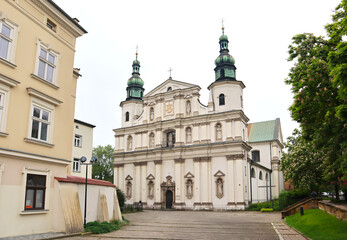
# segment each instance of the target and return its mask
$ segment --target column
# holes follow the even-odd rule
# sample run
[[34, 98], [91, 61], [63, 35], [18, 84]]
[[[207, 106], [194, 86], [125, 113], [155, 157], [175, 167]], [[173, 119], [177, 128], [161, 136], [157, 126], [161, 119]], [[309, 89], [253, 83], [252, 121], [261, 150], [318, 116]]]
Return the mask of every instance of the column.
[[135, 151], [138, 150], [142, 149], [141, 148], [142, 137], [142, 133], [140, 132], [136, 132], [135, 135]]
[[143, 162], [142, 164], [141, 162], [141, 198], [140, 200], [142, 201], [143, 205], [146, 205], [147, 201], [147, 182], [146, 178], [147, 172], [147, 162]]
[[116, 184], [116, 186], [124, 192], [125, 188], [124, 183], [124, 164], [122, 164], [119, 168], [119, 172], [118, 170], [119, 174], [118, 183], [119, 185], [117, 186]]
[[119, 139], [119, 150], [118, 148], [119, 152], [124, 152], [124, 149], [126, 149], [124, 146], [124, 140], [125, 136], [123, 135], [121, 136], [120, 134]]
[[194, 181], [195, 179], [194, 188], [194, 197], [195, 203], [194, 201], [194, 206], [196, 209], [200, 209], [201, 204], [200, 191], [200, 158], [195, 158], [193, 159], [194, 163], [194, 174], [195, 176]]
[[232, 133], [232, 121], [231, 119], [227, 119], [226, 122], [226, 141], [231, 141], [233, 140]]
[[119, 184], [119, 172], [118, 174], [119, 167], [117, 167], [118, 164], [114, 166], [114, 178], [113, 176], [114, 180], [114, 183], [118, 188]]
[[212, 208], [212, 173], [211, 164], [211, 160], [209, 157], [209, 160], [207, 161], [208, 167], [207, 169], [208, 173], [207, 171], [208, 179], [208, 199], [209, 205], [210, 203]]
[[235, 163], [232, 158], [227, 156], [227, 164], [228, 172], [227, 174], [228, 188], [227, 192], [228, 196], [228, 200], [227, 209], [233, 209], [235, 206], [235, 194], [236, 186], [235, 181], [236, 173], [234, 169], [234, 163]]
[[204, 206], [207, 205], [208, 205], [208, 188], [209, 184], [208, 179], [209, 181], [208, 170], [208, 164], [207, 159], [204, 158], [200, 163], [201, 171], [201, 184], [200, 182], [201, 188], [201, 201]]
[[135, 168], [135, 172], [134, 176], [135, 176], [134, 182], [135, 184], [134, 188], [135, 190], [135, 194], [132, 196], [135, 196], [134, 201], [136, 203], [138, 203], [141, 197], [141, 167], [140, 163], [134, 163]]
[[155, 200], [154, 207], [156, 208], [160, 208], [161, 206], [161, 185], [160, 187], [161, 182], [161, 178], [162, 162], [161, 160], [156, 160], [154, 161], [155, 165]]
[[206, 123], [202, 123], [200, 124], [201, 128], [201, 143], [205, 143], [209, 142], [207, 140], [207, 134]]
[[197, 124], [193, 124], [193, 130], [192, 128], [193, 134], [192, 132], [193, 143], [195, 144], [199, 144], [200, 142], [199, 126], [200, 125], [198, 122]]
[[162, 130], [161, 128], [157, 128], [156, 130], [155, 128], [155, 141], [156, 147], [161, 147], [162, 145], [162, 140], [163, 142], [162, 135]]
[[235, 140], [242, 140], [242, 130], [241, 121], [242, 120], [238, 119], [236, 120], [235, 121]]
[[176, 132], [176, 141], [175, 145], [178, 146], [184, 145], [184, 137], [183, 139], [184, 132], [183, 125], [177, 125], [175, 126]]
[[148, 131], [144, 131], [143, 133], [142, 131], [142, 140], [141, 149], [147, 149], [149, 145], [149, 135]]
[[176, 159], [174, 159], [175, 163], [175, 203], [175, 208], [181, 209], [184, 204], [184, 199], [182, 193], [182, 183], [183, 179], [182, 172], [182, 166], [184, 162], [184, 159], [180, 158]]

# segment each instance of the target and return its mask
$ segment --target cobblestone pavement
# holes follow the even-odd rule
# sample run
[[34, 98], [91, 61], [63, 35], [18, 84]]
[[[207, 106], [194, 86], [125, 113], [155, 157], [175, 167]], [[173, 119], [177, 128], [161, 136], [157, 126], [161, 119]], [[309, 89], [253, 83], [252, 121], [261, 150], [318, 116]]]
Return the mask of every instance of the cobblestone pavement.
[[[249, 239], [269, 240], [276, 239], [286, 240], [295, 239], [306, 239], [283, 223], [281, 219], [280, 213], [241, 212], [221, 212], [187, 211], [146, 211], [138, 213], [126, 214], [124, 217], [130, 221], [129, 225], [125, 226], [120, 230], [106, 234], [81, 237], [72, 237], [64, 239], [81, 240], [140, 239], [172, 239], [176, 240], [197, 239], [212, 239], [216, 240], [221, 239], [225, 240], [228, 239], [242, 240]], [[285, 234], [280, 236], [279, 233]], [[275, 228], [272, 223], [275, 223]]]

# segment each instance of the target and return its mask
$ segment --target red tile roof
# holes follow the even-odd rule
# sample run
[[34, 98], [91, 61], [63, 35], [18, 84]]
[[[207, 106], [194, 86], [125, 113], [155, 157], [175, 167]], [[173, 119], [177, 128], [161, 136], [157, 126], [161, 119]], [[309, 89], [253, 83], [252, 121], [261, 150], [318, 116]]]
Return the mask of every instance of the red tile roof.
[[[78, 183], [85, 184], [85, 178], [81, 177], [73, 176], [68, 176], [65, 178], [56, 177], [54, 178], [61, 182]], [[93, 179], [87, 179], [87, 184], [94, 185], [107, 186], [116, 187], [115, 185], [108, 181]]]

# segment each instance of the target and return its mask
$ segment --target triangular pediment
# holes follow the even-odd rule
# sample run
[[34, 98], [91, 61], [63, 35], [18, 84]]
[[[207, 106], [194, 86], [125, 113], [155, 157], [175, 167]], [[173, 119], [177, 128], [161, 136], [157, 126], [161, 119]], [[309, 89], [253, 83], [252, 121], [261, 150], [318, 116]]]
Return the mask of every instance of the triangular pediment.
[[150, 173], [146, 179], [149, 180], [154, 180], [156, 178], [151, 174]]
[[198, 85], [188, 83], [175, 80], [171, 79], [168, 79], [156, 87], [145, 95], [144, 97], [148, 97], [153, 96], [160, 93], [167, 93], [169, 88], [171, 87], [172, 91], [174, 91], [178, 89], [184, 89], [197, 87], [200, 88]]
[[214, 175], [216, 177], [222, 177], [226, 175], [222, 172], [222, 171], [218, 170]]
[[190, 172], [189, 172], [183, 177], [186, 178], [194, 178], [194, 175]]
[[127, 180], [133, 180], [133, 178], [129, 175], [124, 179]]

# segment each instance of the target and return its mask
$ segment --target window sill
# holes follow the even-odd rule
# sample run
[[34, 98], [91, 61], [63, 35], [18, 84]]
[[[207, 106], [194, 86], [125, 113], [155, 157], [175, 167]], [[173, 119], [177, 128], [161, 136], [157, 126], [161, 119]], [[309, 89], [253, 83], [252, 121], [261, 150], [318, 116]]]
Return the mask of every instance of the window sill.
[[81, 173], [80, 169], [79, 171], [75, 170], [74, 170], [72, 171], [75, 173]]
[[31, 77], [42, 82], [51, 87], [55, 89], [59, 89], [60, 88], [56, 85], [38, 76], [34, 74], [31, 74]]
[[20, 215], [27, 215], [42, 214], [46, 214], [50, 212], [51, 211], [43, 209], [41, 210], [25, 210], [20, 212]]
[[18, 66], [16, 65], [13, 63], [12, 63], [5, 59], [0, 57], [0, 62], [12, 68], [16, 68]]
[[48, 147], [54, 147], [54, 144], [49, 143], [34, 139], [28, 138], [24, 138], [25, 141], [30, 143], [37, 144]]
[[0, 130], [0, 137], [6, 137], [10, 134], [3, 132], [1, 132]]

